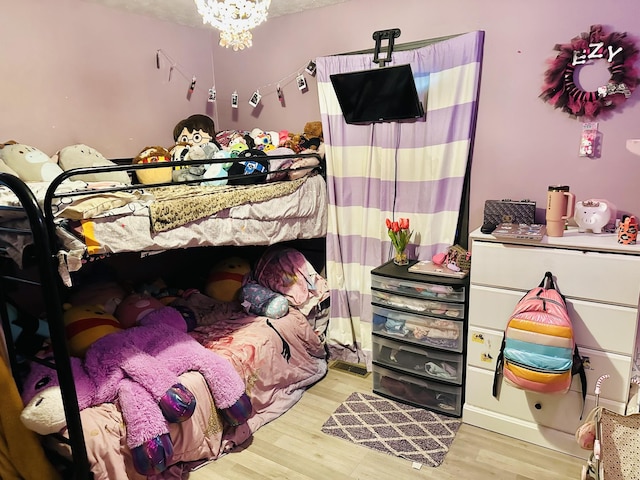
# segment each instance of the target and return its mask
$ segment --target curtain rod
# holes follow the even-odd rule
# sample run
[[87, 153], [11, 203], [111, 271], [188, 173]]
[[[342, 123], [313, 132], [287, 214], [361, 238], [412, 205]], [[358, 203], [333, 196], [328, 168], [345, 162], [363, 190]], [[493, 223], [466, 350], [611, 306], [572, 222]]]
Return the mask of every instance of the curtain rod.
[[[423, 47], [446, 40], [462, 35], [463, 34], [455, 34], [451, 35], [439, 37], [400, 44], [394, 44], [394, 51], [405, 51]], [[351, 55], [375, 53], [375, 48], [369, 49], [356, 51], [337, 54], [334, 55]]]

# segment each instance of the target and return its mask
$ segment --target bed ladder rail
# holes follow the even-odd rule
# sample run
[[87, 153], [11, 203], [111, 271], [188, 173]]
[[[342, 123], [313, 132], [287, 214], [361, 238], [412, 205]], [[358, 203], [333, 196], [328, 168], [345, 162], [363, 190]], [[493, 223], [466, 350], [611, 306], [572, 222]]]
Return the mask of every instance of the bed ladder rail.
[[[62, 305], [62, 285], [57, 273], [57, 259], [53, 253], [55, 244], [50, 243], [51, 238], [48, 233], [44, 216], [33, 193], [25, 183], [14, 175], [0, 173], [0, 186], [8, 187], [17, 198], [28, 220], [29, 230], [18, 228], [11, 230], [22, 235], [31, 234], [33, 241], [38, 281], [22, 277], [8, 268], [8, 258], [0, 264], [0, 312], [7, 349], [12, 352], [10, 362], [14, 377], [18, 374], [17, 355], [9, 322], [8, 301], [7, 294], [9, 287], [18, 283], [28, 285], [38, 292], [44, 303], [52, 348], [64, 404], [68, 436], [67, 443], [71, 446], [72, 460], [68, 460], [71, 470], [64, 473], [65, 478], [71, 478], [75, 480], [89, 480], [93, 478], [87, 455], [74, 381], [72, 374], [70, 358], [65, 336]], [[20, 271], [16, 265], [13, 270]], [[16, 210], [16, 206], [9, 209]]]

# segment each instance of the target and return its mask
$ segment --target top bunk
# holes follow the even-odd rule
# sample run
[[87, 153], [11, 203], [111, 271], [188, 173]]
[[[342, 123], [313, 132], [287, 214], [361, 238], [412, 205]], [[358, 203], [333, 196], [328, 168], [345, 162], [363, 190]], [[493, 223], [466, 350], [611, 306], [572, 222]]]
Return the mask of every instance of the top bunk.
[[[62, 150], [52, 159], [28, 145], [6, 144], [0, 151], [0, 252], [21, 267], [32, 238], [19, 233], [29, 225], [19, 198], [24, 198], [25, 192], [16, 193], [15, 189], [25, 189], [33, 195], [44, 216], [50, 249], [58, 259], [60, 277], [67, 286], [72, 286], [71, 273], [80, 270], [85, 263], [114, 254], [136, 252], [145, 255], [176, 249], [210, 246], [260, 246], [290, 241], [323, 238], [327, 233], [327, 190], [325, 181], [323, 148], [304, 149], [253, 143], [249, 132], [222, 132], [218, 135], [220, 148], [197, 157], [177, 144], [171, 151], [158, 147], [147, 147], [136, 158], [108, 160], [87, 145], [75, 145]], [[7, 183], [5, 175], [17, 176]]]

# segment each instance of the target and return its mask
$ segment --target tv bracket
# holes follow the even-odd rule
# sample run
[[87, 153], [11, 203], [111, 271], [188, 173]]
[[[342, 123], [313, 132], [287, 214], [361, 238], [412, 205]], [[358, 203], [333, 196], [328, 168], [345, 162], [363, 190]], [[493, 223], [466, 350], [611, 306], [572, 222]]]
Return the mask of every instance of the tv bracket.
[[[384, 30], [374, 32], [372, 36], [376, 43], [375, 46], [374, 57], [373, 62], [379, 64], [380, 67], [384, 67], [386, 63], [392, 61], [392, 56], [395, 38], [399, 37], [401, 33], [400, 29], [396, 28], [392, 29]], [[381, 44], [383, 40], [388, 40], [386, 54], [386, 58], [379, 58], [381, 50]]]

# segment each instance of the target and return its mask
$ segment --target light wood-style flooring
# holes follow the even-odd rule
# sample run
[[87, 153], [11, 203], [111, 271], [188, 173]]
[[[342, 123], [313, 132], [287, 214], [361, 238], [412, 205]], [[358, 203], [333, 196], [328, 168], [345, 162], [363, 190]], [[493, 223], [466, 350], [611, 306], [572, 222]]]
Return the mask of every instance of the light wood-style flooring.
[[406, 479], [461, 480], [570, 480], [580, 479], [581, 471], [589, 452], [585, 451], [585, 460], [568, 456], [465, 424], [462, 425], [443, 463], [437, 468], [423, 467], [419, 470], [413, 469], [410, 461], [365, 448], [321, 432], [322, 425], [339, 405], [354, 391], [371, 393], [371, 376], [364, 378], [345, 372], [330, 369], [326, 377], [308, 390], [294, 407], [282, 416], [263, 427], [241, 448], [190, 474], [189, 480], [245, 480], [249, 479], [330, 480], [354, 479], [367, 480], [402, 480]]

